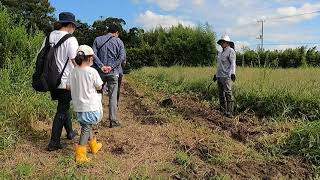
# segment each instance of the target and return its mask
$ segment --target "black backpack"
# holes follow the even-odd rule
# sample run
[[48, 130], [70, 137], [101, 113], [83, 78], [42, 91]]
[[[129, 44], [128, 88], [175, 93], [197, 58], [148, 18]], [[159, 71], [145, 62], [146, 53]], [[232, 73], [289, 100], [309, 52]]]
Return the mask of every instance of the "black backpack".
[[49, 34], [46, 39], [45, 45], [41, 50], [37, 56], [35, 71], [32, 77], [32, 86], [34, 90], [41, 92], [46, 92], [54, 90], [60, 85], [62, 76], [68, 63], [68, 58], [61, 73], [59, 73], [59, 69], [56, 63], [55, 54], [55, 50], [63, 43], [68, 39], [74, 35], [68, 34], [67, 34], [61, 38], [57, 44], [53, 46], [51, 44], [49, 41], [50, 34]]

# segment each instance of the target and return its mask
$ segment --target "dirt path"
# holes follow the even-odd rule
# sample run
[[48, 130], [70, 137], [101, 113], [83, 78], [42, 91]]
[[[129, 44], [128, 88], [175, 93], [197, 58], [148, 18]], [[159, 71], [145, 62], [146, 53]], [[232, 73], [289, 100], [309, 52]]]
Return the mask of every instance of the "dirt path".
[[[161, 107], [158, 103], [148, 104], [143, 94], [137, 94], [134, 87], [126, 81], [123, 88], [119, 110], [120, 119], [122, 124], [122, 128], [110, 129], [103, 126], [99, 128], [98, 140], [103, 142], [103, 151], [94, 156], [90, 155], [92, 161], [85, 165], [75, 165], [73, 158], [73, 145], [76, 141], [72, 142], [62, 139], [69, 146], [65, 149], [51, 153], [46, 152], [45, 148], [49, 139], [51, 122], [45, 121], [37, 121], [32, 125], [34, 130], [26, 140], [21, 140], [14, 150], [3, 159], [0, 167], [5, 175], [10, 178], [27, 178], [48, 179], [65, 177], [69, 178], [110, 179], [147, 178], [156, 179], [204, 179], [229, 177], [233, 179], [257, 179], [280, 178], [289, 179], [293, 178], [304, 179], [311, 176], [307, 168], [300, 159], [291, 157], [276, 160], [267, 158], [254, 147], [250, 147], [249, 142], [253, 141], [260, 135], [273, 133], [274, 129], [264, 128], [255, 120], [250, 117], [245, 116], [234, 119], [225, 119], [217, 112], [211, 110], [196, 99], [180, 96], [173, 97], [173, 105], [168, 107]], [[104, 98], [105, 110], [105, 115], [107, 118], [107, 98]]]

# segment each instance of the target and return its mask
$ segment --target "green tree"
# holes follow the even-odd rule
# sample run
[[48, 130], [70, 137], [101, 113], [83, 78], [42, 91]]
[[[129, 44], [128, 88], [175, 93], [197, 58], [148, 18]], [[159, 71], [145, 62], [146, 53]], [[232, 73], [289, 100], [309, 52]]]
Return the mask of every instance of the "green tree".
[[81, 25], [80, 26], [75, 32], [74, 35], [77, 39], [79, 43], [79, 44], [83, 45], [84, 44], [91, 46], [92, 45], [91, 43], [93, 38], [92, 37], [92, 31], [90, 26], [86, 23], [84, 23], [78, 20], [77, 22]]
[[88, 43], [91, 45], [93, 44], [95, 38], [99, 36], [101, 36], [107, 34], [108, 26], [112, 24], [116, 24], [120, 26], [120, 38], [122, 39], [123, 36], [126, 36], [126, 32], [123, 28], [124, 25], [126, 25], [126, 22], [121, 18], [107, 17], [109, 18], [102, 19], [101, 17], [101, 20], [96, 20], [93, 24], [91, 28], [91, 32], [92, 32], [90, 36], [91, 36]]
[[23, 18], [25, 25], [29, 31], [34, 29], [37, 28], [42, 31], [46, 33], [50, 32], [52, 29], [52, 23], [55, 19], [53, 16], [54, 9], [51, 5], [48, 0], [22, 0], [24, 1], [18, 0], [0, 0], [0, 3], [4, 6], [11, 12], [16, 15], [16, 21], [20, 21], [20, 18]]

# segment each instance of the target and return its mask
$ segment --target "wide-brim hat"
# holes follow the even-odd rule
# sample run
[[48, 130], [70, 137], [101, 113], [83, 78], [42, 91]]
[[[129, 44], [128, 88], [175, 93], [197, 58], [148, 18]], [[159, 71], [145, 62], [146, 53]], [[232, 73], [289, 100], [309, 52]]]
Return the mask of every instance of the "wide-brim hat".
[[234, 49], [235, 45], [234, 46], [234, 42], [232, 42], [229, 36], [225, 35], [223, 35], [219, 41], [216, 43], [220, 45], [223, 43], [221, 42], [225, 42], [229, 43], [230, 47]]
[[76, 16], [72, 13], [68, 12], [63, 12], [59, 14], [59, 21], [57, 22], [62, 23], [73, 23], [78, 29], [80, 26], [80, 24], [76, 22], [75, 17]]

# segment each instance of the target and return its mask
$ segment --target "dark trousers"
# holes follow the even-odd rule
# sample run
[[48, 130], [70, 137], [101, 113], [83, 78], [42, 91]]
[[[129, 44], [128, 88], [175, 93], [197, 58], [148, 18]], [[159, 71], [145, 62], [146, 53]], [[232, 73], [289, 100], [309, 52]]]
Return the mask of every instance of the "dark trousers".
[[121, 89], [122, 82], [123, 76], [123, 74], [119, 74], [118, 83], [117, 99], [118, 104], [117, 102], [117, 105], [119, 105], [120, 94], [121, 92], [120, 93]]
[[73, 132], [72, 125], [71, 116], [69, 110], [70, 112], [70, 107], [71, 95], [70, 91], [63, 89], [58, 89], [50, 93], [53, 100], [57, 100], [58, 102], [57, 111], [55, 115], [52, 127], [51, 138], [49, 145], [50, 146], [56, 146], [60, 145], [60, 140], [62, 132], [63, 126], [68, 134]]
[[221, 110], [226, 112], [227, 113], [233, 113], [234, 105], [234, 99], [232, 91], [232, 82], [230, 78], [219, 77], [217, 80], [219, 96], [220, 108]]
[[118, 78], [117, 76], [112, 74], [107, 74], [109, 75], [102, 76], [102, 81], [103, 79], [104, 84], [107, 83], [109, 100], [109, 112], [110, 128], [119, 124], [119, 122], [117, 118], [117, 110], [118, 86]]

